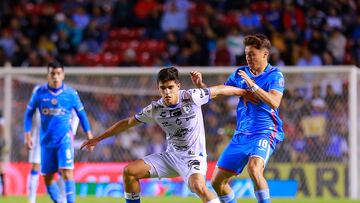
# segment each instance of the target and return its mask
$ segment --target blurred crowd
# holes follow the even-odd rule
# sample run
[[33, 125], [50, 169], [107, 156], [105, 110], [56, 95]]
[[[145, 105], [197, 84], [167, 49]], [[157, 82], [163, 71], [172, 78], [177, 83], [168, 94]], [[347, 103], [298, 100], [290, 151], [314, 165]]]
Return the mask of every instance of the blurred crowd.
[[[232, 66], [245, 64], [243, 39], [246, 34], [262, 33], [268, 36], [272, 43], [270, 63], [277, 66], [290, 65], [304, 66], [354, 64], [360, 66], [360, 0], [340, 0], [336, 1], [318, 0], [309, 1], [295, 0], [149, 0], [66, 0], [61, 1], [49, 0], [15, 0], [11, 1], [0, 1], [0, 66], [7, 64], [17, 67], [43, 66], [56, 59], [68, 66], [117, 66], [165, 66], [173, 64], [181, 66]], [[287, 89], [281, 105], [281, 116], [284, 122], [286, 138], [272, 158], [276, 161], [347, 161], [348, 153], [348, 130], [347, 87], [345, 79], [339, 86], [331, 83], [321, 87], [316, 84], [305, 85]], [[148, 154], [162, 151], [166, 148], [165, 137], [160, 128], [154, 125], [142, 125], [103, 142], [90, 157], [86, 152], [76, 151], [76, 161], [127, 161], [137, 159]], [[79, 91], [87, 110], [94, 133], [97, 135], [121, 118], [132, 115], [158, 97], [113, 94], [107, 95]], [[219, 101], [214, 101], [203, 107], [206, 131], [209, 160], [216, 160], [228, 142], [235, 127], [235, 108], [237, 104], [237, 97], [232, 97]], [[23, 110], [29, 98], [24, 93], [16, 96], [15, 123], [22, 119]], [[23, 131], [20, 124], [13, 128], [14, 134], [12, 148], [17, 149], [23, 142]], [[11, 161], [27, 161], [27, 151], [23, 150], [12, 150]], [[21, 91], [31, 92], [33, 87], [16, 85]], [[97, 85], [117, 81], [102, 79], [97, 79]], [[154, 78], [143, 78], [139, 81], [150, 81]], [[304, 82], [312, 76], [305, 75]], [[85, 79], [84, 84], [92, 84]]]
[[303, 66], [318, 65], [360, 64], [360, 0], [340, 0], [336, 1], [320, 0], [307, 1], [297, 0], [274, 0], [270, 1], [260, 0], [115, 0], [65, 0], [61, 1], [47, 0], [12, 0], [14, 1], [0, 1], [0, 67], [8, 62], [17, 67], [42, 66], [55, 58], [69, 66], [162, 66], [172, 64], [183, 66], [227, 66], [244, 64], [244, 46], [242, 42], [245, 35], [253, 33], [264, 33], [270, 38], [273, 45], [270, 62], [274, 65], [299, 65]]

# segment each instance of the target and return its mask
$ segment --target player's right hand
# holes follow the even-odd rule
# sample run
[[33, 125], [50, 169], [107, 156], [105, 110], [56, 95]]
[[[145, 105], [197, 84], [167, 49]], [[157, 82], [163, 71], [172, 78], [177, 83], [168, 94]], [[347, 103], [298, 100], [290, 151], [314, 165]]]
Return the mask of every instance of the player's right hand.
[[31, 150], [33, 148], [33, 144], [32, 140], [31, 133], [25, 133], [25, 144], [28, 150]]
[[81, 145], [80, 150], [81, 150], [85, 149], [89, 151], [93, 151], [94, 148], [99, 141], [95, 138], [91, 139], [90, 139], [86, 141]]

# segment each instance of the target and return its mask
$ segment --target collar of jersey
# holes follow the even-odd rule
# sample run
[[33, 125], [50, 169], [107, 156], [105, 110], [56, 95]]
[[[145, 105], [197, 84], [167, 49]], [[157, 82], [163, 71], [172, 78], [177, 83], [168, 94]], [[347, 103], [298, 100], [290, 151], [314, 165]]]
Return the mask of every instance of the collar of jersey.
[[250, 67], [248, 65], [248, 71], [251, 75], [253, 78], [259, 77], [260, 76], [266, 72], [270, 69], [271, 65], [268, 63], [263, 72], [258, 75], [254, 75], [251, 71]]
[[64, 83], [62, 83], [61, 87], [57, 88], [53, 88], [48, 85], [50, 84], [47, 84], [47, 87], [50, 92], [55, 95], [59, 95], [62, 91], [64, 87]]

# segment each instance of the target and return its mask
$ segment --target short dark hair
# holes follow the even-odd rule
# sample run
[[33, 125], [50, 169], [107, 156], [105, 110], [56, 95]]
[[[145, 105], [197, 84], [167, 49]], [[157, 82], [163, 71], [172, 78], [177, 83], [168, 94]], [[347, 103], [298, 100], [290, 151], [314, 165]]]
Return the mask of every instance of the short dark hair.
[[179, 78], [179, 74], [178, 70], [174, 67], [169, 67], [171, 68], [164, 68], [159, 71], [157, 78], [157, 83], [162, 82], [170, 81], [174, 80], [177, 84], [178, 83], [180, 82]]
[[63, 64], [57, 61], [52, 61], [54, 62], [50, 62], [47, 67], [48, 71], [49, 71], [50, 68], [59, 68], [64, 69], [64, 68]]
[[243, 42], [245, 46], [252, 46], [256, 48], [256, 49], [260, 49], [264, 48], [268, 50], [272, 49], [271, 48], [271, 45], [270, 41], [265, 35], [261, 34], [255, 34], [253, 35], [249, 35], [245, 37]]

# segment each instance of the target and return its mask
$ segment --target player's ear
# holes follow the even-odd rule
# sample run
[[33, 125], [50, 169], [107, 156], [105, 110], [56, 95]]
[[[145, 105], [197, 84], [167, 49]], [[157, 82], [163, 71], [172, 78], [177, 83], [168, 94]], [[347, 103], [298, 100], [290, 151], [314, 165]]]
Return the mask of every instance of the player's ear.
[[270, 51], [266, 50], [264, 52], [264, 58], [268, 58], [269, 54], [269, 52]]

